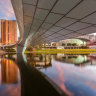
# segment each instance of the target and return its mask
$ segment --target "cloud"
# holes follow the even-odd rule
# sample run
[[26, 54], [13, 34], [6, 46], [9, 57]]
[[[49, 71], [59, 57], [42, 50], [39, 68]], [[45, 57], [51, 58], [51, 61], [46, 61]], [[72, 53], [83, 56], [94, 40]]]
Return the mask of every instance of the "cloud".
[[[60, 82], [57, 82], [58, 84], [65, 93], [69, 96], [74, 96], [74, 94], [67, 89], [64, 83], [66, 82], [65, 77], [64, 79], [63, 73], [64, 73], [61, 67], [61, 65], [60, 67], [57, 63], [56, 65], [57, 69], [59, 72], [59, 76], [58, 77]], [[58, 79], [57, 78], [57, 80], [58, 80]]]
[[0, 19], [12, 19], [10, 20], [15, 19], [15, 17], [13, 9], [11, 4], [11, 0], [0, 0]]

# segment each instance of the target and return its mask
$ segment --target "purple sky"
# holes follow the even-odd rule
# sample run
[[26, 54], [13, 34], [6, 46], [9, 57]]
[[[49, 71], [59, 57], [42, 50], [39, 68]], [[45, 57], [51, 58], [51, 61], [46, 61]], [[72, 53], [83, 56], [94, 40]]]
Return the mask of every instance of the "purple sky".
[[0, 19], [4, 19], [15, 20], [15, 17], [13, 9], [11, 4], [11, 0], [0, 0]]

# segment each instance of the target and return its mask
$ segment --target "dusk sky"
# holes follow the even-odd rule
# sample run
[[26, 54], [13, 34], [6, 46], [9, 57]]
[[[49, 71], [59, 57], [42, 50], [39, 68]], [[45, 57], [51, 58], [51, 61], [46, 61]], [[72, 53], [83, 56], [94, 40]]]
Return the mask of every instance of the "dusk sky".
[[0, 0], [0, 19], [3, 19], [14, 20], [15, 18], [14, 12], [11, 4], [11, 0]]

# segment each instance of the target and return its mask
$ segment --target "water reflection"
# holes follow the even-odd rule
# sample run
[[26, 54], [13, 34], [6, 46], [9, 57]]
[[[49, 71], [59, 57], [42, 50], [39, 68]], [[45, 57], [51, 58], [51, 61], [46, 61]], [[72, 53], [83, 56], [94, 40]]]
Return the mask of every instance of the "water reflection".
[[46, 55], [43, 54], [41, 55], [42, 54], [38, 55], [33, 56], [32, 54], [27, 54], [27, 60], [31, 67], [32, 66], [33, 66], [39, 69], [44, 69], [42, 68], [46, 69], [47, 67], [51, 67], [52, 66], [51, 61], [51, 55]]
[[72, 96], [96, 96], [96, 78], [95, 80], [96, 72], [96, 55], [91, 54], [87, 55], [80, 55], [60, 54], [52, 55], [38, 54], [34, 55], [30, 54], [27, 54], [26, 57], [28, 61], [30, 66], [34, 66], [35, 67], [45, 74], [46, 75], [58, 85], [67, 95]]
[[61, 54], [57, 54], [55, 58], [56, 61], [62, 62], [70, 64], [74, 64], [76, 66], [84, 66], [92, 63], [89, 63], [92, 61], [90, 57], [91, 56], [85, 55], [71, 55], [65, 54], [67, 55]]
[[[36, 68], [47, 76], [57, 84], [67, 95], [72, 96], [96, 96], [96, 78], [95, 80], [96, 72], [96, 55], [94, 54], [85, 55], [59, 54], [52, 55], [48, 54], [49, 55], [43, 54], [28, 54], [27, 53], [26, 58], [29, 64], [25, 63], [24, 62], [23, 57], [19, 54], [21, 56], [17, 57], [19, 58], [18, 64], [17, 62], [18, 58], [17, 60], [16, 55], [5, 55], [1, 57], [0, 58], [0, 96], [38, 96], [40, 95], [38, 94], [43, 94], [39, 96], [43, 96], [46, 94], [46, 96], [60, 96], [58, 95], [51, 95], [57, 93], [52, 89], [51, 91], [51, 88], [49, 84], [44, 78], [35, 68]], [[20, 76], [21, 73], [21, 78]], [[38, 88], [38, 93], [37, 91]], [[39, 81], [41, 82], [38, 82]], [[51, 93], [52, 92], [54, 93]]]
[[17, 66], [15, 62], [10, 59], [6, 58], [8, 56], [6, 55], [2, 57], [0, 57], [0, 96], [21, 96], [20, 89], [21, 91], [20, 85], [21, 87], [20, 82], [20, 74]]

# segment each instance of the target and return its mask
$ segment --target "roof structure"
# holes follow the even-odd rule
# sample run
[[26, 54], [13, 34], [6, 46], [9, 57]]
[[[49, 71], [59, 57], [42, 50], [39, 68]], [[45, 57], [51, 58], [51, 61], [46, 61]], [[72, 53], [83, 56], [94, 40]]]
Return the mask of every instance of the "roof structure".
[[75, 39], [79, 39], [83, 41], [90, 42], [90, 40], [85, 38], [77, 38]]
[[56, 42], [62, 40], [73, 38], [77, 38], [76, 37], [96, 32], [96, 0], [11, 0], [16, 16], [19, 26], [21, 34], [23, 39], [30, 37], [28, 41], [30, 44], [34, 45], [43, 44], [41, 43]]

